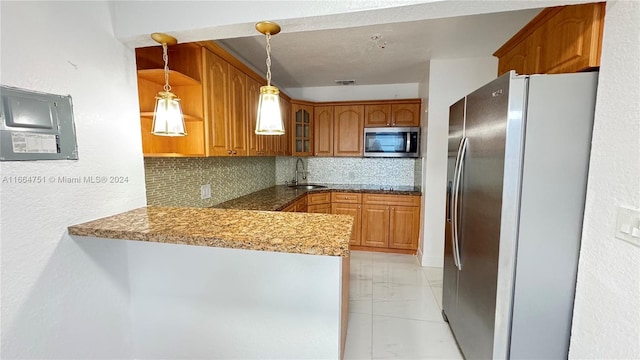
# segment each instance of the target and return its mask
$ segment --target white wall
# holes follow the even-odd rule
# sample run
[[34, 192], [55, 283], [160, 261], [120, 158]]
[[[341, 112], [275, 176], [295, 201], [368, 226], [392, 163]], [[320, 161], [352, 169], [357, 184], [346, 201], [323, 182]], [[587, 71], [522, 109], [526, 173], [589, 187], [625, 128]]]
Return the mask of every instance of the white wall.
[[325, 101], [372, 100], [418, 98], [418, 83], [408, 83], [406, 84], [363, 85], [311, 87], [301, 88], [290, 88], [284, 89], [284, 93], [295, 99], [320, 102]]
[[341, 281], [342, 257], [299, 254], [129, 241], [129, 266], [131, 282], [132, 325], [134, 336], [134, 359], [338, 359], [340, 346]]
[[640, 248], [614, 238], [618, 206], [626, 206], [640, 210], [640, 85], [640, 3], [633, 1], [608, 1], [607, 5], [593, 138], [580, 259], [579, 264], [570, 353], [571, 359], [640, 359]]
[[456, 59], [451, 60], [437, 59], [431, 60], [429, 66], [429, 76], [428, 114], [426, 124], [426, 150], [423, 159], [423, 183], [424, 215], [422, 245], [422, 265], [439, 267], [443, 266], [445, 210], [447, 159], [447, 150], [449, 106], [473, 90], [496, 78], [497, 74], [497, 58], [482, 58]]
[[[133, 51], [116, 40], [113, 34], [109, 5], [105, 2], [2, 2], [0, 4], [2, 41], [0, 82], [5, 85], [72, 96], [77, 133], [79, 161], [63, 161], [1, 162], [0, 206], [1, 240], [1, 295], [2, 333], [0, 358], [129, 358], [131, 351], [131, 331], [128, 318], [127, 253], [124, 242], [105, 243], [71, 239], [66, 232], [66, 226], [146, 205]], [[65, 184], [50, 182], [50, 176], [127, 176], [129, 182], [122, 184]], [[8, 182], [13, 176], [45, 176], [47, 184], [17, 184]]]

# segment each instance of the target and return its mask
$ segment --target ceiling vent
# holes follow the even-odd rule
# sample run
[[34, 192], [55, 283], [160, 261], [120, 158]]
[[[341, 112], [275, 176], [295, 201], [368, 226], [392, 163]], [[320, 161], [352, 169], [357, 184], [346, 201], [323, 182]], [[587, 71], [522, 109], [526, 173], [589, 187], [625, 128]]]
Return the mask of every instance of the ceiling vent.
[[355, 84], [355, 80], [335, 80], [336, 85], [337, 84], [344, 85], [351, 85]]

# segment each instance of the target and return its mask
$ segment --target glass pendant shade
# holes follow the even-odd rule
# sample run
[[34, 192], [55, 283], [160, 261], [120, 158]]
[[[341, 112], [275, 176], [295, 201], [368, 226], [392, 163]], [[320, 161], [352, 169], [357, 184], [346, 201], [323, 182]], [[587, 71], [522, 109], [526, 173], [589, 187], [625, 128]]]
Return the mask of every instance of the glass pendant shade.
[[185, 136], [186, 134], [184, 120], [180, 105], [180, 99], [178, 98], [172, 93], [168, 91], [160, 91], [156, 97], [156, 102], [152, 127], [152, 134], [162, 136]]
[[281, 135], [285, 133], [284, 125], [281, 112], [279, 98], [279, 89], [274, 86], [261, 86], [260, 92], [255, 133], [259, 135]]

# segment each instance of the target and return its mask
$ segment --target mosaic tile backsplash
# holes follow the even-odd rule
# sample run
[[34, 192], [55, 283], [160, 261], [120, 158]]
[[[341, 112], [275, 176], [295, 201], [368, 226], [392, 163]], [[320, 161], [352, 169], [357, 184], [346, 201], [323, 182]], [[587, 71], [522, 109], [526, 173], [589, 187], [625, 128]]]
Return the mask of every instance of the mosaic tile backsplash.
[[[420, 180], [416, 183], [416, 179], [421, 179], [421, 174], [416, 174], [416, 159], [363, 158], [326, 157], [302, 157], [305, 167], [308, 172], [307, 183], [352, 184], [363, 184], [397, 186], [421, 186]], [[294, 177], [297, 157], [276, 157], [276, 184], [283, 184], [287, 181], [291, 181]]]
[[[145, 174], [148, 205], [169, 206], [207, 207], [257, 191], [275, 185], [275, 157], [211, 157], [209, 158], [144, 158]], [[201, 200], [201, 185], [211, 184], [211, 198]]]

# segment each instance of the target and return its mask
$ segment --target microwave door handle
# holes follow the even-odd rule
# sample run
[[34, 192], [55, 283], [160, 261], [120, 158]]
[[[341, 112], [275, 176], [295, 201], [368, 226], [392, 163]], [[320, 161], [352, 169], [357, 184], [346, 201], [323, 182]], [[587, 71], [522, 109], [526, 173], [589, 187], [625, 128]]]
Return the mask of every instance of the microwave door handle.
[[411, 133], [407, 131], [406, 135], [406, 148], [405, 152], [409, 154], [410, 148]]

